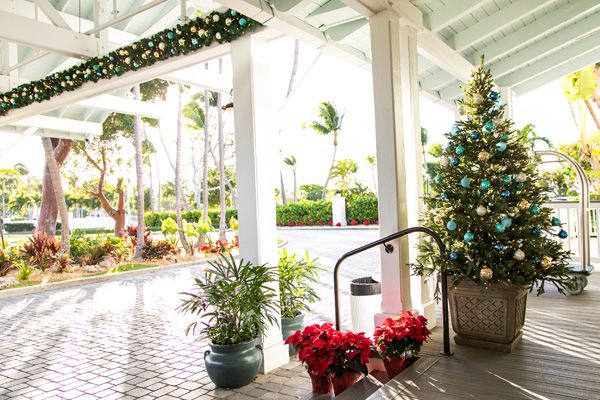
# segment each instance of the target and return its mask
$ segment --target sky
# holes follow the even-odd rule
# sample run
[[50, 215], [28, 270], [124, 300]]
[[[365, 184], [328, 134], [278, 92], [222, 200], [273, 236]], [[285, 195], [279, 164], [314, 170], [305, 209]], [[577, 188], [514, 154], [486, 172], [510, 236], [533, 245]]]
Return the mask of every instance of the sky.
[[[288, 102], [284, 102], [293, 58], [293, 38], [282, 38], [271, 43], [271, 98], [277, 126], [276, 131], [280, 131], [280, 144], [283, 156], [295, 155], [297, 162], [297, 172], [298, 184], [313, 183], [323, 184], [331, 161], [333, 147], [331, 138], [317, 135], [309, 129], [303, 129], [303, 124], [317, 118], [316, 110], [321, 101], [332, 101], [344, 116], [343, 125], [339, 138], [337, 159], [351, 158], [359, 164], [358, 179], [364, 184], [373, 187], [372, 170], [363, 158], [375, 154], [375, 133], [372, 85], [370, 72], [323, 53], [316, 61], [317, 50], [301, 43], [296, 86]], [[514, 99], [514, 117], [515, 127], [519, 128], [530, 122], [534, 124], [539, 134], [549, 137], [556, 144], [572, 142], [578, 137], [567, 103], [562, 94], [559, 81], [555, 81]], [[41, 176], [43, 167], [43, 150], [39, 137], [29, 137], [7, 151], [0, 150], [0, 168], [9, 168], [17, 162], [24, 162], [34, 175]], [[429, 131], [430, 143], [443, 143], [442, 134], [450, 129], [454, 121], [454, 112], [420, 97], [421, 125]], [[159, 173], [163, 182], [172, 178], [173, 173], [156, 132], [150, 131], [150, 136], [159, 152]], [[292, 186], [292, 172], [282, 164], [286, 186]], [[174, 136], [171, 129], [167, 129], [166, 144], [169, 149], [174, 149]], [[0, 149], [13, 140], [14, 135], [4, 134]], [[190, 160], [192, 147], [184, 144], [184, 160]], [[233, 132], [232, 117], [228, 114], [226, 131]], [[173, 108], [175, 97], [172, 93], [169, 97], [169, 106]], [[225, 60], [225, 72], [230, 70], [229, 60]]]

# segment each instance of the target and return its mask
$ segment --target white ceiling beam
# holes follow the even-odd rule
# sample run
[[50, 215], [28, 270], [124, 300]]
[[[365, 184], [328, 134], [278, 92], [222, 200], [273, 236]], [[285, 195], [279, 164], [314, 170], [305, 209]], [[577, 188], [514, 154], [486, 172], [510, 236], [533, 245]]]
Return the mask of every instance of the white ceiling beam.
[[566, 4], [556, 10], [518, 30], [495, 42], [485, 48], [470, 55], [469, 59], [475, 63], [478, 63], [481, 56], [484, 55], [486, 64], [491, 63], [508, 54], [523, 47], [541, 39], [545, 36], [568, 25], [586, 14], [594, 11], [600, 9], [600, 2], [597, 0], [578, 0], [578, 1]]
[[37, 115], [25, 119], [13, 122], [12, 125], [20, 127], [43, 129], [87, 134], [90, 135], [100, 135], [102, 132], [102, 124], [92, 122], [63, 118], [55, 117], [44, 115]]
[[600, 48], [596, 49], [571, 59], [569, 62], [554, 67], [537, 76], [511, 88], [518, 95], [522, 95], [562, 77], [596, 63], [600, 58]]
[[119, 46], [105, 41], [66, 29], [57, 27], [4, 11], [0, 11], [0, 39], [24, 45], [30, 47], [44, 49], [75, 57], [82, 58], [95, 57], [104, 54]]
[[475, 68], [474, 65], [458, 52], [449, 46], [434, 33], [430, 31], [423, 31], [418, 34], [417, 40], [418, 42], [418, 53], [454, 77], [463, 81], [467, 80], [471, 71]]
[[[438, 90], [444, 87], [458, 78], [445, 71], [438, 68], [436, 72], [429, 76], [425, 78], [420, 80], [422, 87], [431, 90]], [[474, 69], [471, 66], [470, 69]]]
[[523, 67], [559, 49], [588, 36], [593, 34], [597, 35], [600, 30], [600, 10], [597, 13], [591, 14], [585, 18], [576, 22], [564, 29], [550, 35], [513, 54], [506, 58], [502, 59], [496, 63], [490, 65], [491, 72], [496, 80]]
[[346, 21], [357, 17], [357, 12], [351, 8], [346, 6], [341, 0], [331, 0], [309, 14], [306, 19], [309, 23], [316, 26], [327, 25], [331, 25], [329, 21]]
[[462, 96], [461, 87], [463, 83], [455, 80], [445, 87], [437, 91], [442, 99], [445, 99], [449, 101], [455, 100]]
[[423, 19], [425, 26], [429, 28], [431, 31], [436, 32], [440, 31], [461, 18], [478, 9], [489, 0], [462, 0], [458, 1], [454, 0], [455, 1], [447, 1], [445, 5], [428, 14], [423, 14]]
[[478, 43], [499, 32], [512, 24], [517, 20], [528, 16], [546, 6], [557, 0], [528, 0], [514, 2], [504, 6], [489, 16], [481, 19], [475, 23], [451, 37], [449, 43], [456, 51], [462, 51], [473, 45]]
[[273, 0], [273, 4], [275, 8], [279, 11], [290, 14], [294, 13], [302, 9], [308, 5], [312, 3], [312, 0]]
[[193, 67], [176, 71], [162, 76], [161, 78], [170, 81], [203, 88], [206, 89], [223, 93], [229, 93], [232, 87], [232, 77], [206, 70], [199, 65]]
[[157, 62], [155, 64], [136, 71], [131, 71], [119, 76], [97, 82], [88, 82], [73, 92], [64, 92], [48, 100], [10, 111], [7, 115], [0, 117], [0, 126], [10, 124], [20, 120], [61, 108], [98, 95], [108, 93], [114, 90], [165, 75], [180, 69], [186, 68], [229, 54], [230, 44], [220, 44], [201, 49], [194, 53]]
[[33, 0], [34, 2], [42, 11], [55, 26], [66, 29], [71, 29], [69, 25], [54, 7], [48, 0]]
[[163, 118], [167, 115], [162, 105], [147, 101], [142, 101], [108, 94], [104, 94], [98, 96], [83, 100], [76, 103], [74, 105], [96, 110], [121, 113], [122, 114], [133, 115], [157, 119]]
[[0, 150], [0, 159], [8, 153], [13, 147], [21, 142], [28, 137], [31, 136], [59, 138], [75, 140], [83, 140], [90, 135], [79, 132], [68, 132], [62, 131], [44, 130], [35, 128], [9, 127], [0, 127], [0, 135], [5, 134], [19, 135]]
[[359, 19], [337, 25], [334, 26], [325, 30], [325, 34], [331, 39], [335, 41], [340, 42], [359, 30], [364, 26], [368, 24], [368, 20], [365, 18], [361, 18]]
[[531, 79], [536, 76], [540, 75], [547, 71], [560, 65], [569, 63], [573, 59], [581, 55], [600, 48], [600, 35], [592, 34], [591, 35], [577, 41], [563, 48], [552, 53], [547, 56], [496, 80], [496, 83], [500, 86], [507, 86], [512, 87]]

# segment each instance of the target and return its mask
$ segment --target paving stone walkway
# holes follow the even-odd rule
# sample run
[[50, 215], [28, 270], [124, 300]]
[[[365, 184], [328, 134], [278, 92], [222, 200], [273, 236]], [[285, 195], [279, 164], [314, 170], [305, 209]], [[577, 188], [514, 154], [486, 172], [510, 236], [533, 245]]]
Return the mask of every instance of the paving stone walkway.
[[[293, 362], [267, 375], [260, 375], [251, 385], [235, 390], [216, 389], [204, 371], [203, 354], [207, 347], [206, 343], [184, 335], [184, 328], [194, 317], [181, 315], [176, 309], [182, 297], [177, 294], [189, 289], [200, 267], [187, 267], [120, 280], [10, 299], [0, 300], [0, 400], [9, 399], [202, 399], [225, 398], [232, 400], [247, 399], [296, 399], [310, 391], [310, 383], [302, 366]], [[315, 306], [311, 321], [333, 320], [333, 280], [331, 272], [336, 259], [344, 252], [377, 238], [377, 230], [353, 231], [300, 231], [286, 230], [278, 234], [287, 240], [289, 251], [310, 250], [313, 256], [317, 256], [326, 269], [318, 286], [322, 301]], [[348, 321], [348, 279], [369, 274], [379, 276], [378, 252], [373, 251], [363, 257], [348, 261], [341, 276], [341, 287], [345, 289], [343, 314]]]

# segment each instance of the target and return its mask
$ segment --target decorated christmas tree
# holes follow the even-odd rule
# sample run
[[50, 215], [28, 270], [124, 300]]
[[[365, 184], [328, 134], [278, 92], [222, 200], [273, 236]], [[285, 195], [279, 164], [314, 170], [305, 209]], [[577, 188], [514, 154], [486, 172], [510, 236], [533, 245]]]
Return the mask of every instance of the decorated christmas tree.
[[462, 117], [446, 135], [448, 142], [443, 151], [439, 169], [433, 179], [432, 189], [425, 199], [427, 210], [424, 214], [424, 225], [438, 233], [447, 247], [446, 256], [441, 260], [435, 247], [424, 241], [419, 245], [419, 257], [415, 269], [418, 274], [429, 275], [441, 267], [445, 268], [452, 284], [456, 285], [463, 280], [470, 280], [483, 285], [498, 283], [509, 285], [529, 285], [537, 288], [538, 294], [544, 293], [544, 282], [553, 283], [561, 293], [569, 284], [568, 267], [569, 252], [563, 249], [559, 239], [566, 239], [568, 234], [561, 226], [561, 220], [551, 216], [551, 208], [541, 207], [546, 198], [543, 187], [532, 163], [527, 145], [520, 140], [512, 128], [512, 121], [504, 118], [505, 106], [494, 86], [490, 70], [484, 68], [482, 64], [472, 74], [463, 91], [464, 96], [459, 102], [459, 112]]

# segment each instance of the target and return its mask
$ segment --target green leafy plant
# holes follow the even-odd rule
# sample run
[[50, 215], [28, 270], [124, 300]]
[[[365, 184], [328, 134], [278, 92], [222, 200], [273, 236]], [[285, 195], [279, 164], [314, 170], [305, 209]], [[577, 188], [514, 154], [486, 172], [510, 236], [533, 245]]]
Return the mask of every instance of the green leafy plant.
[[309, 305], [320, 299], [316, 293], [312, 284], [316, 283], [318, 278], [319, 273], [323, 270], [317, 262], [317, 258], [311, 259], [307, 250], [304, 259], [295, 253], [289, 254], [285, 248], [280, 251], [278, 264], [281, 313], [282, 317], [287, 318], [293, 318], [298, 316], [304, 311], [310, 311]]
[[23, 252], [28, 258], [30, 263], [43, 271], [53, 265], [60, 250], [60, 242], [53, 237], [47, 235], [41, 231], [28, 238], [28, 242], [23, 245]]
[[67, 269], [71, 262], [71, 259], [69, 255], [62, 253], [57, 256], [55, 264], [59, 271], [60, 272], [66, 271], [64, 270]]
[[343, 197], [347, 196], [352, 186], [354, 186], [357, 184], [353, 178], [356, 173], [358, 169], [358, 165], [354, 160], [350, 159], [345, 159], [336, 161], [331, 170], [330, 174], [330, 178], [337, 178], [336, 185], [337, 189]]
[[17, 260], [15, 264], [16, 264], [17, 270], [17, 278], [20, 280], [28, 280], [31, 275], [35, 270], [35, 268], [26, 263], [22, 260]]
[[[196, 278], [194, 290], [183, 294], [186, 297], [179, 309], [184, 313], [188, 312], [200, 316], [202, 327], [198, 330], [202, 337], [206, 337], [216, 344], [221, 345], [241, 343], [252, 340], [265, 330], [268, 324], [276, 323], [277, 305], [276, 290], [272, 287], [276, 277], [274, 269], [266, 265], [254, 265], [250, 262], [223, 255], [217, 260], [208, 262], [209, 266], [201, 278]], [[186, 334], [197, 332], [199, 321], [190, 323], [186, 330]]]
[[311, 201], [316, 201], [321, 200], [323, 189], [323, 185], [313, 184], [304, 184], [299, 186], [299, 190], [300, 194], [300, 198]]
[[154, 259], [162, 259], [171, 256], [175, 256], [180, 255], [181, 251], [179, 247], [175, 244], [169, 240], [157, 240], [144, 245], [142, 249], [142, 258], [147, 260]]
[[169, 217], [162, 221], [161, 227], [161, 231], [168, 241], [176, 245], [178, 241], [177, 235], [178, 231], [177, 222], [172, 218]]
[[378, 198], [374, 195], [362, 195], [364, 196], [359, 196], [347, 202], [346, 208], [347, 218], [348, 221], [356, 220], [361, 223], [375, 224], [378, 220]]
[[19, 258], [20, 248], [15, 246], [3, 248], [5, 249], [0, 248], [0, 277], [5, 276], [9, 271], [15, 267], [15, 263]]

